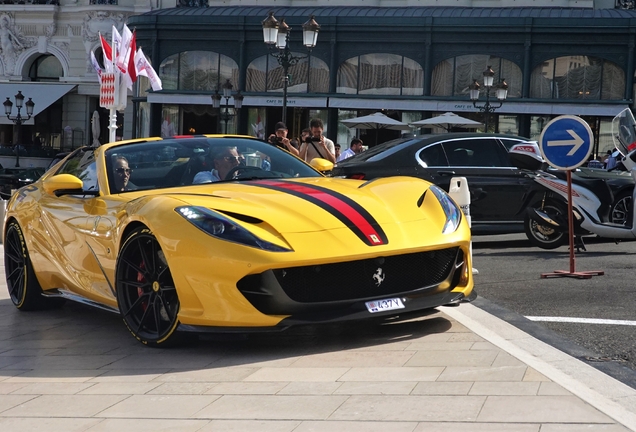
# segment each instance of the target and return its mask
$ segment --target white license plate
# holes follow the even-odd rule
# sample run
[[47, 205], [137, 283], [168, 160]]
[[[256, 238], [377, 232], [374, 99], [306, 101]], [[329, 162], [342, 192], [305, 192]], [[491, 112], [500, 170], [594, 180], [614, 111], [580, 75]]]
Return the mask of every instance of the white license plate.
[[392, 310], [405, 308], [405, 307], [400, 298], [392, 298], [388, 299], [377, 300], [364, 303], [370, 313], [374, 313]]

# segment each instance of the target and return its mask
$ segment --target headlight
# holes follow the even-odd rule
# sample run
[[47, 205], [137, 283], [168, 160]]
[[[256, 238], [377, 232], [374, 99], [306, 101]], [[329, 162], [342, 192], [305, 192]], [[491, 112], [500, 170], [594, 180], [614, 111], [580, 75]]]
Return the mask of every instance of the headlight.
[[176, 207], [175, 211], [182, 216], [188, 221], [206, 233], [216, 238], [272, 252], [290, 252], [291, 250], [266, 241], [259, 238], [241, 226], [221, 214], [204, 207], [193, 206]]
[[442, 233], [447, 234], [455, 232], [459, 226], [461, 219], [461, 210], [443, 189], [439, 188], [438, 186], [432, 185], [429, 189], [437, 198], [446, 216], [446, 221]]

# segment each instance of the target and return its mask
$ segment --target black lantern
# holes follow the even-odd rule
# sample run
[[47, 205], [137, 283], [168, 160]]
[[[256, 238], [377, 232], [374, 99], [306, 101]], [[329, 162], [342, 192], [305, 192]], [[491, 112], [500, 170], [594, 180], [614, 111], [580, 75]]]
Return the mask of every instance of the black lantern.
[[[233, 86], [229, 78], [221, 87], [222, 93], [221, 95], [217, 88], [212, 96], [213, 108], [217, 109], [220, 108], [220, 102], [222, 98], [225, 98], [225, 106], [224, 111], [220, 113], [220, 119], [225, 123], [224, 132], [227, 135], [228, 124], [229, 120], [236, 114], [229, 113], [229, 100], [232, 96]], [[234, 96], [234, 107], [237, 111], [241, 109], [244, 96], [240, 94], [239, 90]], [[238, 111], [236, 115], [238, 116]]]
[[[493, 85], [495, 73], [489, 64], [482, 74], [483, 78], [483, 91], [486, 98], [484, 105], [478, 105], [481, 87], [476, 79], [469, 87], [470, 98], [473, 103], [474, 107], [485, 113], [484, 114], [484, 131], [488, 133], [489, 120], [490, 114], [502, 106], [504, 100], [507, 98], [508, 86], [504, 79], [502, 78], [500, 83], [494, 86]], [[490, 104], [491, 93], [491, 89], [495, 89], [495, 95], [498, 100], [498, 105]]]
[[[273, 12], [270, 11], [267, 18], [262, 23], [265, 44], [272, 50], [272, 45], [276, 47], [278, 51], [270, 51], [270, 54], [277, 59], [279, 65], [283, 67], [283, 87], [282, 122], [286, 124], [287, 110], [287, 92], [289, 81], [289, 76], [288, 72], [290, 67], [297, 64], [299, 60], [309, 57], [307, 56], [296, 56], [292, 55], [289, 45], [291, 27], [288, 26], [284, 18], [279, 22], [274, 16]], [[303, 34], [303, 44], [309, 51], [316, 46], [318, 34], [320, 26], [315, 20], [312, 14], [308, 21], [302, 24]]]
[[[11, 115], [13, 104], [8, 96], [3, 104], [7, 118], [15, 124], [16, 130], [16, 143], [15, 147], [16, 159], [16, 167], [19, 167], [19, 153], [22, 142], [22, 124], [31, 118], [33, 114], [35, 104], [30, 97], [26, 103], [24, 103], [25, 96], [19, 91], [14, 97], [17, 110], [17, 115], [13, 117]], [[25, 104], [26, 108], [26, 118], [22, 117], [21, 110]]]

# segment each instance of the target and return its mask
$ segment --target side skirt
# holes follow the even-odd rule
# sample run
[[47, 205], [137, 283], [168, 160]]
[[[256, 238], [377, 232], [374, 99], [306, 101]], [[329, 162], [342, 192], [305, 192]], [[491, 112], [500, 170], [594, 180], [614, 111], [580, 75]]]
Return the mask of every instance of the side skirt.
[[45, 292], [41, 295], [48, 298], [62, 298], [79, 303], [114, 313], [119, 315], [120, 313], [119, 309], [113, 307], [105, 304], [94, 301], [78, 295], [69, 291], [61, 289], [58, 289], [50, 291]]

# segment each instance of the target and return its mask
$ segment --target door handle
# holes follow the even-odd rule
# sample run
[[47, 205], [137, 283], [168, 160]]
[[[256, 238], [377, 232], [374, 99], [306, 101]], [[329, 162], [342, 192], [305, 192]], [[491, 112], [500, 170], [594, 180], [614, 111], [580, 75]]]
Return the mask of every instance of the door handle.
[[438, 175], [445, 176], [452, 176], [456, 174], [454, 171], [450, 170], [445, 170], [441, 171], [437, 171]]

